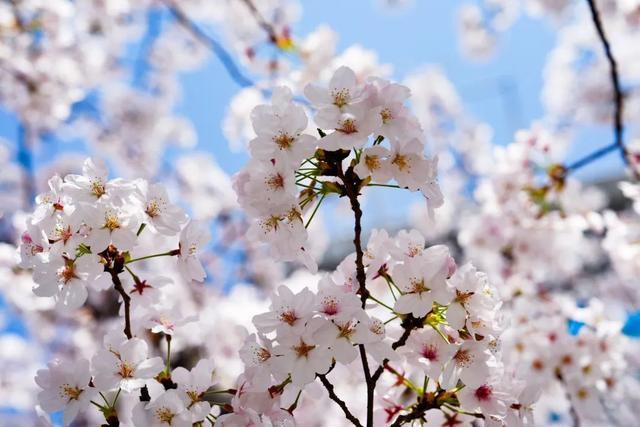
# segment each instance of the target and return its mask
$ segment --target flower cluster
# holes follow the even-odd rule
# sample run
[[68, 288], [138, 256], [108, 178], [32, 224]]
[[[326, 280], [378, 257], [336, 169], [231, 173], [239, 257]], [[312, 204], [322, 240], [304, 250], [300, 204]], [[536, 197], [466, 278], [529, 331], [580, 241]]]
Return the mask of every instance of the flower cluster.
[[[615, 402], [623, 391], [624, 372], [627, 367], [625, 352], [630, 351], [627, 341], [622, 335], [620, 323], [608, 319], [605, 307], [592, 300], [588, 307], [576, 308], [569, 298], [558, 295], [549, 297], [525, 297], [514, 300], [514, 324], [503, 336], [504, 357], [511, 360], [515, 369], [527, 378], [527, 383], [545, 392], [545, 405], [551, 405], [557, 413], [575, 412], [565, 415], [576, 423], [581, 421], [586, 424], [597, 425], [609, 424], [606, 405]], [[562, 407], [568, 404], [572, 411]], [[604, 403], [604, 395], [609, 402]]]
[[[122, 301], [121, 312], [124, 318], [124, 332], [111, 330], [104, 338], [104, 348], [93, 355], [91, 362], [85, 359], [67, 360], [56, 359], [37, 374], [36, 381], [40, 388], [39, 401], [43, 410], [49, 412], [64, 411], [64, 422], [67, 426], [79, 413], [91, 404], [98, 406], [109, 426], [127, 418], [117, 406], [119, 399], [133, 402], [139, 400], [130, 414], [132, 425], [156, 425], [189, 426], [208, 417], [212, 407], [205, 395], [213, 385], [213, 364], [204, 358], [190, 372], [181, 367], [171, 370], [171, 341], [176, 328], [195, 319], [179, 315], [180, 310], [160, 290], [173, 282], [169, 277], [158, 276], [142, 279], [133, 269], [135, 263], [162, 256], [176, 256], [176, 267], [184, 281], [202, 281], [206, 274], [198, 258], [199, 252], [208, 241], [208, 231], [190, 220], [180, 207], [171, 203], [164, 187], [141, 180], [108, 179], [108, 171], [103, 163], [87, 158], [81, 175], [54, 176], [49, 182], [50, 192], [38, 196], [35, 212], [28, 219], [20, 250], [22, 267], [32, 268], [36, 295], [54, 298], [58, 307], [66, 312], [76, 309], [86, 302], [89, 288], [104, 291], [112, 286]], [[142, 337], [148, 332], [164, 336], [167, 342], [166, 362], [160, 356], [153, 356], [153, 351]], [[175, 248], [148, 255], [149, 246]], [[97, 395], [103, 400], [96, 403]]]
[[238, 426], [254, 422], [275, 422], [281, 415], [281, 396], [291, 390], [304, 394], [309, 384], [319, 379], [325, 386], [329, 385], [329, 374], [338, 365], [352, 366], [358, 357], [373, 371], [373, 386], [384, 371], [390, 373], [393, 385], [384, 392], [383, 400], [397, 409], [386, 414], [386, 424], [414, 413], [420, 405], [407, 404], [407, 393], [416, 393], [419, 400], [429, 395], [429, 404], [421, 409], [440, 409], [446, 416], [455, 417], [465, 413], [502, 423], [530, 412], [525, 406], [533, 402], [520, 402], [504, 388], [501, 379], [503, 373], [498, 342], [502, 328], [498, 313], [500, 305], [496, 291], [488, 282], [486, 276], [469, 264], [458, 269], [445, 246], [424, 247], [424, 238], [416, 231], [402, 231], [393, 239], [384, 231], [374, 231], [365, 252], [365, 271], [369, 295], [364, 301], [358, 293], [357, 270], [353, 255], [346, 258], [334, 273], [323, 276], [314, 291], [306, 287], [297, 292], [283, 286], [273, 295], [270, 311], [255, 316], [253, 322], [258, 332], [249, 336], [240, 353], [246, 370], [238, 384], [232, 413], [219, 418], [233, 420]]
[[[38, 372], [35, 379], [41, 390], [38, 397], [42, 409], [47, 412], [64, 411], [64, 424], [68, 425], [81, 412], [92, 404], [100, 409], [109, 426], [125, 420], [136, 426], [168, 426], [186, 427], [205, 420], [210, 416], [212, 406], [209, 401], [218, 391], [212, 390], [214, 366], [211, 360], [203, 359], [190, 371], [180, 367], [170, 370], [169, 361], [166, 365], [160, 356], [150, 357], [147, 343], [139, 338], [126, 338], [121, 332], [105, 336], [105, 348], [97, 353], [90, 362], [83, 359], [73, 361], [55, 360]], [[128, 406], [130, 410], [126, 417], [121, 406]]]
[[[144, 230], [167, 238], [174, 249], [150, 256], [176, 256], [179, 268], [186, 280], [203, 281], [205, 274], [196, 254], [209, 238], [197, 223], [189, 222], [183, 210], [170, 202], [166, 191], [161, 185], [148, 183], [142, 180], [130, 181], [119, 179], [109, 180], [106, 165], [88, 158], [83, 165], [83, 175], [68, 175], [63, 179], [55, 175], [49, 182], [50, 191], [38, 196], [35, 212], [27, 221], [27, 231], [22, 235], [21, 256], [21, 267], [33, 268], [36, 285], [34, 294], [44, 297], [54, 297], [60, 308], [70, 310], [80, 307], [87, 300], [88, 288], [99, 291], [109, 288], [113, 278], [126, 269], [131, 271], [126, 265], [139, 260], [131, 256], [146, 248], [140, 246], [141, 235]], [[125, 292], [142, 296], [145, 288], [156, 286], [146, 283], [131, 272], [133, 278], [132, 289]]]
[[[300, 260], [313, 271], [316, 264], [309, 253], [303, 214], [317, 201], [315, 212], [324, 197], [333, 192], [345, 197], [336, 180], [353, 181], [355, 192], [365, 185], [384, 185], [393, 179], [399, 187], [422, 192], [430, 209], [438, 208], [443, 202], [436, 178], [437, 158], [429, 159], [424, 155], [425, 145], [421, 137], [422, 131], [416, 119], [403, 104], [409, 97], [409, 88], [377, 78], [371, 78], [364, 84], [359, 83], [354, 72], [347, 67], [341, 67], [335, 73], [325, 88], [310, 83], [304, 91], [315, 111], [314, 120], [321, 138], [316, 138], [304, 132], [308, 126], [308, 118], [303, 107], [295, 104], [291, 91], [285, 87], [275, 88], [271, 105], [260, 105], [252, 111], [252, 123], [257, 137], [250, 142], [252, 160], [233, 180], [240, 204], [254, 220], [248, 234], [257, 240], [269, 243], [276, 258], [287, 261]], [[350, 169], [343, 170], [344, 162], [350, 162]]]
[[[516, 141], [504, 147], [495, 148], [495, 158], [493, 168], [479, 182], [475, 194], [481, 211], [467, 217], [458, 236], [458, 240], [471, 257], [484, 269], [499, 278], [507, 279], [516, 275], [521, 275], [534, 281], [560, 280], [577, 272], [589, 259], [593, 246], [583, 233], [600, 226], [600, 217], [594, 211], [600, 208], [604, 202], [602, 193], [594, 188], [584, 189], [578, 181], [568, 176], [564, 167], [553, 161], [561, 149], [561, 138], [538, 128], [516, 133]], [[561, 259], [556, 258], [558, 251], [567, 254]], [[546, 171], [546, 176], [539, 172]]]

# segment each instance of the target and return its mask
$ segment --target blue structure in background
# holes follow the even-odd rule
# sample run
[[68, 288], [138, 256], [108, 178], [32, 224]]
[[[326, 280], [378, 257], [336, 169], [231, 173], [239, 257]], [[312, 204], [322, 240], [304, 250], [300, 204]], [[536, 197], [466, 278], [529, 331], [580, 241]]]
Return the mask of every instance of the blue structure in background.
[[640, 311], [636, 311], [628, 315], [627, 320], [622, 330], [625, 335], [635, 338], [640, 338]]

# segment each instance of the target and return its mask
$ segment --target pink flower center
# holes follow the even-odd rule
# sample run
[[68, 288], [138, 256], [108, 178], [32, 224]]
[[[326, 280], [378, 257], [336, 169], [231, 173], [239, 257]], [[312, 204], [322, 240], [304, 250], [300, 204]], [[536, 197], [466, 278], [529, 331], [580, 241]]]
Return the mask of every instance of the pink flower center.
[[358, 132], [358, 128], [356, 123], [355, 120], [349, 118], [344, 120], [339, 123], [340, 127], [336, 129], [338, 131], [345, 134], [352, 134]]
[[323, 299], [322, 304], [322, 309], [323, 313], [329, 316], [333, 316], [339, 312], [339, 308], [338, 301], [333, 297], [327, 297]]
[[432, 345], [425, 345], [422, 351], [422, 355], [427, 359], [431, 361], [434, 361], [438, 359], [438, 352], [436, 347]]
[[488, 401], [491, 399], [492, 393], [492, 387], [491, 387], [487, 385], [483, 385], [476, 389], [476, 390], [474, 394], [478, 401]]

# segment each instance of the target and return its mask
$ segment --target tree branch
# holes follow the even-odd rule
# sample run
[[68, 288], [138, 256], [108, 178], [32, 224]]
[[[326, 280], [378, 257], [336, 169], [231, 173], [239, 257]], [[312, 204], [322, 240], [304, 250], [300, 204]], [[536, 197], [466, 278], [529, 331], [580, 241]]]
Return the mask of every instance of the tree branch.
[[122, 284], [117, 273], [113, 269], [109, 270], [115, 290], [119, 293], [122, 298], [124, 303], [125, 321], [124, 333], [128, 339], [132, 338], [131, 328], [130, 311], [130, 306], [131, 298], [124, 289]]
[[18, 129], [18, 145], [17, 160], [23, 169], [24, 177], [23, 175], [24, 207], [26, 210], [30, 209], [33, 205], [36, 194], [35, 183], [35, 175], [33, 161], [33, 146], [31, 139], [31, 131], [23, 124], [19, 124]]
[[[394, 350], [405, 345], [411, 333], [414, 329], [418, 329], [424, 326], [424, 318], [415, 318], [410, 314], [402, 321], [402, 326], [404, 330], [400, 338], [391, 345], [392, 349]], [[384, 367], [389, 360], [388, 359], [384, 359], [382, 364], [377, 368], [372, 377], [374, 387], [384, 370]]]
[[260, 27], [267, 33], [272, 43], [277, 43], [277, 35], [275, 30], [273, 26], [264, 18], [260, 12], [256, 7], [251, 0], [242, 0], [244, 4], [245, 4], [252, 14]]
[[437, 406], [430, 405], [426, 399], [422, 399], [417, 403], [409, 413], [397, 417], [395, 421], [391, 425], [391, 427], [399, 427], [408, 422], [422, 418], [427, 410], [439, 407]]
[[208, 35], [191, 20], [179, 7], [176, 3], [170, 0], [162, 0], [180, 25], [181, 25], [188, 31], [198, 40], [206, 46], [208, 46], [219, 59], [232, 79], [241, 87], [248, 87], [256, 85], [252, 80], [244, 75], [240, 70], [229, 53], [214, 39]]
[[607, 59], [609, 63], [610, 73], [610, 79], [613, 87], [614, 95], [614, 140], [616, 145], [620, 151], [624, 162], [629, 165], [628, 153], [623, 140], [623, 134], [624, 130], [623, 123], [623, 95], [620, 84], [617, 63], [613, 55], [610, 44], [603, 27], [600, 15], [594, 0], [587, 0], [592, 18], [594, 24], [605, 53]]
[[[337, 164], [337, 175], [343, 180], [345, 194], [348, 198], [355, 218], [354, 227], [354, 238], [353, 242], [356, 250], [356, 276], [359, 286], [359, 291], [362, 309], [364, 309], [369, 296], [369, 292], [366, 287], [366, 277], [363, 258], [364, 254], [361, 240], [362, 228], [361, 224], [362, 212], [358, 198], [361, 181], [353, 171], [353, 167], [349, 167], [343, 174], [341, 162]], [[373, 417], [374, 395], [375, 384], [372, 379], [364, 345], [360, 344], [359, 349], [362, 364], [367, 388], [367, 427], [373, 427]]]
[[324, 374], [317, 374], [317, 376], [321, 381], [327, 390], [330, 398], [337, 403], [339, 407], [343, 410], [346, 418], [353, 424], [358, 427], [363, 427], [359, 421], [349, 410], [345, 402], [338, 397], [335, 393], [333, 384], [328, 380]]
[[578, 160], [570, 164], [565, 167], [566, 173], [574, 171], [602, 157], [619, 148], [618, 144], [614, 142], [585, 156]]

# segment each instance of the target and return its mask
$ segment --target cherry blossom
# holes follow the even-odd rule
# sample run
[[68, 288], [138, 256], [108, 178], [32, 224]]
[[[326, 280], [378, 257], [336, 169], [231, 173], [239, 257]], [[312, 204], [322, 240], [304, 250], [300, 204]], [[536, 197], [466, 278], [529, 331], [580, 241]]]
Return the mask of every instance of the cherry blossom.
[[47, 369], [39, 370], [34, 381], [43, 389], [37, 396], [43, 411], [50, 412], [64, 411], [64, 424], [69, 425], [79, 412], [83, 411], [89, 407], [91, 401], [97, 393], [96, 389], [90, 386], [91, 376], [88, 360], [70, 361], [64, 361], [56, 360], [49, 363]]
[[93, 369], [95, 373], [95, 385], [101, 389], [120, 388], [127, 392], [131, 392], [144, 386], [147, 381], [159, 373], [163, 368], [162, 359], [158, 357], [148, 358], [148, 347], [146, 342], [138, 338], [133, 338], [123, 342], [119, 345], [107, 350], [102, 350], [95, 355], [92, 361]]

